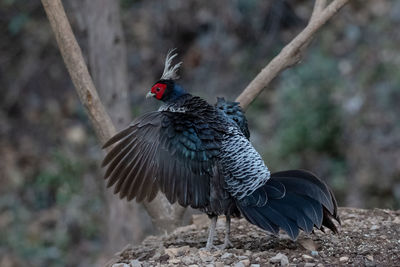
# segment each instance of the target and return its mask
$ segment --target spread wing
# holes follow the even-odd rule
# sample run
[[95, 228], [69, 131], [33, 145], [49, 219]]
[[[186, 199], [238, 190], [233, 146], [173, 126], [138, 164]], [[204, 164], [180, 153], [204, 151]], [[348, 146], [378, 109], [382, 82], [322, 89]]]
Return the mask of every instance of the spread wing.
[[160, 189], [171, 203], [178, 201], [179, 204], [185, 206], [189, 205], [195, 208], [205, 204], [209, 201], [210, 181], [220, 146], [217, 138], [218, 134], [204, 120], [191, 114], [165, 111], [157, 111], [145, 114], [134, 121], [130, 126], [118, 133], [105, 144], [104, 148], [117, 143], [107, 154], [103, 161], [102, 166], [107, 166], [105, 177], [108, 181], [108, 187], [115, 184], [114, 193], [119, 193], [121, 198], [127, 197], [128, 201], [134, 198], [138, 201], [146, 200], [151, 201]]

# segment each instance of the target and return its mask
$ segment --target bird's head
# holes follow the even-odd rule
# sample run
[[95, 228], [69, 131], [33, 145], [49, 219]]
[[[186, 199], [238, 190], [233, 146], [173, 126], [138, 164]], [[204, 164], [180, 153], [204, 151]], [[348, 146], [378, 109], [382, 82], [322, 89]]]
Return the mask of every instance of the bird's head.
[[156, 82], [152, 87], [150, 91], [146, 96], [146, 98], [153, 97], [164, 102], [168, 102], [173, 101], [185, 94], [187, 94], [185, 90], [174, 81], [180, 78], [177, 74], [177, 70], [183, 62], [180, 62], [175, 65], [171, 66], [172, 60], [178, 55], [171, 53], [175, 50], [171, 50], [167, 55], [165, 63], [164, 71], [159, 81]]

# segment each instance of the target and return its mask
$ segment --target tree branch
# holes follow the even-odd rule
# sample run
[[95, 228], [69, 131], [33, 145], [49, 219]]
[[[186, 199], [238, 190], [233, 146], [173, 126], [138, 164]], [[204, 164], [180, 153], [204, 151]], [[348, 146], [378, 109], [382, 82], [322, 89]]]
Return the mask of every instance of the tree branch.
[[256, 76], [237, 98], [236, 101], [240, 103], [241, 107], [246, 110], [250, 103], [254, 101], [256, 97], [260, 94], [263, 89], [267, 87], [272, 80], [281, 72], [287, 68], [297, 63], [301, 60], [303, 52], [309, 44], [312, 38], [317, 31], [350, 0], [334, 0], [326, 7], [326, 0], [316, 0], [312, 14], [308, 24], [289, 44], [285, 46], [277, 56], [273, 58], [267, 66], [262, 69], [260, 73]]
[[61, 2], [60, 0], [42, 0], [42, 3], [49, 20], [57, 41], [58, 46], [60, 50], [66, 66], [80, 99], [86, 110], [94, 127], [95, 132], [101, 143], [105, 143], [108, 139], [116, 133], [115, 128], [109, 116], [101, 102], [86, 65], [80, 48], [75, 38]]
[[[65, 63], [81, 102], [84, 106], [94, 127], [96, 135], [103, 144], [116, 133], [115, 128], [99, 97], [91, 77], [89, 73], [80, 48], [73, 33], [69, 22], [64, 10], [61, 0], [41, 0], [43, 6], [50, 22], [53, 31], [56, 37], [57, 43]], [[151, 202], [142, 202], [157, 228], [161, 230], [169, 231], [180, 225], [183, 214], [186, 209], [176, 204], [170, 205], [165, 196], [158, 194], [156, 198]]]

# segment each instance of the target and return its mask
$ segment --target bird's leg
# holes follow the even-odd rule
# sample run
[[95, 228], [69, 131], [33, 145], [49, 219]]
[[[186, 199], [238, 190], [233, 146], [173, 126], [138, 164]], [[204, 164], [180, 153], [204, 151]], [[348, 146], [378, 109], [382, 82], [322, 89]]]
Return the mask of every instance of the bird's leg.
[[215, 234], [217, 220], [217, 216], [213, 216], [212, 218], [211, 216], [211, 222], [209, 228], [209, 235], [207, 240], [206, 249], [211, 249], [213, 246], [213, 242]]
[[230, 227], [231, 219], [230, 215], [226, 215], [225, 233], [224, 243], [222, 247], [222, 249], [224, 249], [228, 248], [233, 247], [233, 245], [229, 239], [230, 231]]

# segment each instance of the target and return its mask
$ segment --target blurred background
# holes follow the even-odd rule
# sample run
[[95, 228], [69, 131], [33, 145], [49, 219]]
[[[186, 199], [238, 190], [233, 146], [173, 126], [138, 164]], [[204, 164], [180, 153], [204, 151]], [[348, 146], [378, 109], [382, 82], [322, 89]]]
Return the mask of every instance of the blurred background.
[[[0, 266], [93, 266], [105, 250], [107, 208], [100, 163], [104, 154], [67, 73], [40, 1], [0, 0]], [[400, 30], [400, 1], [390, 0], [353, 0], [316, 35], [301, 64], [282, 72], [247, 110], [252, 141], [272, 171], [294, 168], [308, 169], [323, 177], [334, 189], [340, 206], [400, 209]], [[166, 51], [176, 46], [183, 62], [180, 83], [192, 93], [203, 97], [214, 104], [218, 95], [233, 101], [269, 60], [305, 26], [312, 10], [313, 1], [289, 0], [260, 1], [252, 0], [225, 0], [208, 2], [197, 0], [147, 0], [95, 1], [65, 0], [63, 3], [98, 89], [108, 74], [100, 75], [98, 68], [107, 65], [123, 74], [109, 86], [121, 86], [125, 92], [110, 98], [127, 104], [125, 120], [114, 121], [119, 129], [128, 123], [127, 119], [158, 107], [156, 101], [144, 100], [144, 96], [162, 72]], [[101, 34], [94, 38], [90, 33], [101, 23], [95, 17], [104, 9], [113, 11], [110, 23], [122, 24], [117, 35], [110, 53], [94, 53], [96, 45], [108, 37], [106, 26], [101, 25]], [[154, 230], [148, 227], [137, 234], [135, 241], [139, 241]], [[116, 103], [104, 103], [114, 115]], [[118, 51], [119, 60], [114, 60], [113, 51]], [[131, 227], [138, 227], [133, 222], [125, 222]]]

